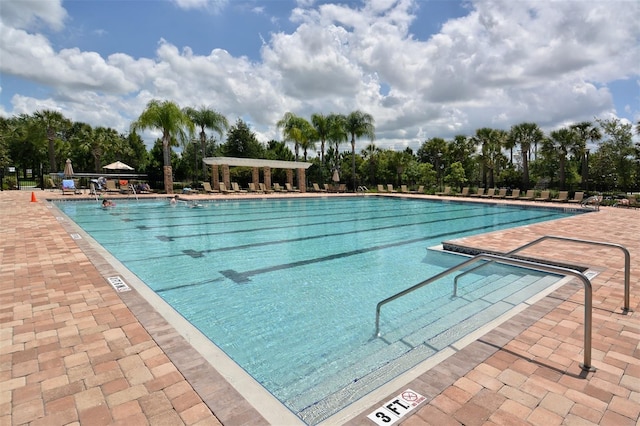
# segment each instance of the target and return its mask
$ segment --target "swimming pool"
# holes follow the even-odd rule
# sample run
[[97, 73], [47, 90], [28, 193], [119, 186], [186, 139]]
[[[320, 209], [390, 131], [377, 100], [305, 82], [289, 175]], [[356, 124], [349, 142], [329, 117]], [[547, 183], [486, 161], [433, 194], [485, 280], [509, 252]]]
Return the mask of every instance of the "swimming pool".
[[488, 267], [456, 298], [451, 297], [451, 282], [433, 283], [411, 296], [386, 305], [381, 318], [382, 338], [374, 338], [375, 305], [381, 300], [443, 270], [458, 261], [458, 257], [424, 250], [448, 239], [564, 217], [571, 214], [558, 210], [380, 197], [325, 197], [321, 198], [226, 200], [203, 202], [204, 208], [171, 207], [166, 201], [120, 201], [115, 209], [102, 209], [94, 202], [61, 202], [58, 207], [117, 258], [306, 423], [316, 423], [423, 360], [518, 303], [540, 287], [547, 286], [558, 279], [515, 268]]

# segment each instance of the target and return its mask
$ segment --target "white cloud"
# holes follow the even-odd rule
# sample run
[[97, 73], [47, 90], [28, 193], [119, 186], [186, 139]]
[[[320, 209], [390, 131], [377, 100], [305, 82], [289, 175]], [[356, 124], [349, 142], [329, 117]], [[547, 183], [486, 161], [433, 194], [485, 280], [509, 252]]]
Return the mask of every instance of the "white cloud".
[[0, 7], [0, 21], [9, 26], [24, 29], [37, 29], [46, 26], [56, 31], [61, 30], [64, 26], [64, 22], [67, 17], [67, 12], [62, 6], [62, 0], [49, 0], [45, 1], [39, 0], [2, 0]]
[[[408, 0], [379, 0], [364, 2], [359, 9], [336, 3], [314, 6], [314, 1], [300, 0], [289, 18], [298, 27], [290, 33], [278, 32], [264, 37], [259, 62], [235, 56], [215, 45], [207, 55], [195, 54], [189, 47], [179, 48], [167, 40], [159, 40], [154, 57], [134, 58], [121, 52], [105, 57], [75, 48], [56, 50], [44, 33], [31, 33], [21, 27], [39, 20], [44, 12], [26, 13], [11, 2], [14, 10], [8, 18], [3, 15], [0, 25], [0, 70], [51, 89], [42, 100], [23, 95], [12, 97], [13, 113], [31, 112], [44, 107], [60, 109], [71, 119], [128, 130], [129, 122], [137, 117], [151, 98], [170, 99], [182, 106], [209, 106], [225, 114], [233, 124], [238, 116], [245, 118], [263, 141], [279, 136], [274, 124], [287, 110], [308, 117], [313, 113], [347, 112], [358, 109], [371, 113], [376, 120], [377, 146], [403, 148], [409, 144], [415, 149], [427, 137], [451, 137], [456, 134], [472, 134], [477, 128], [492, 126], [508, 129], [512, 124], [532, 120], [549, 129], [572, 121], [591, 120], [595, 116], [616, 113], [612, 94], [606, 87], [608, 82], [630, 78], [636, 82], [640, 73], [640, 30], [635, 19], [640, 8], [635, 1], [577, 1], [559, 2], [491, 0], [468, 3], [468, 15], [444, 23], [441, 32], [423, 40], [410, 33], [415, 17], [416, 2]], [[227, 1], [175, 0], [184, 9], [224, 7]], [[49, 26], [62, 26], [66, 13], [58, 13]], [[628, 113], [640, 116], [637, 106]], [[428, 8], [430, 3], [420, 3], [419, 7]]]
[[173, 0], [176, 5], [180, 8], [187, 10], [194, 9], [200, 9], [209, 11], [213, 13], [219, 13], [225, 8], [228, 3], [228, 0]]

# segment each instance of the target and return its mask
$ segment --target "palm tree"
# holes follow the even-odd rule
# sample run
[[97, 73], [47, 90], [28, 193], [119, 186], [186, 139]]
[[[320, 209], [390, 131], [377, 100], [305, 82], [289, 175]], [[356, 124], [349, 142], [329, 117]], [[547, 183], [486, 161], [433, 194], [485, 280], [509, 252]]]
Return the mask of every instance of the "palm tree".
[[311, 122], [316, 132], [321, 144], [321, 148], [320, 152], [321, 156], [321, 163], [324, 167], [324, 162], [325, 144], [329, 137], [331, 122], [328, 116], [319, 113], [315, 113], [311, 115]]
[[369, 167], [370, 175], [369, 179], [371, 184], [375, 184], [375, 178], [377, 162], [377, 156], [381, 151], [374, 143], [370, 143], [366, 148], [361, 151], [361, 156], [362, 154], [364, 161], [369, 160]]
[[509, 133], [509, 136], [515, 143], [520, 145], [520, 149], [522, 160], [522, 167], [523, 179], [522, 183], [523, 189], [529, 189], [529, 156], [532, 145], [536, 146], [544, 139], [544, 135], [536, 123], [527, 123], [525, 122], [512, 126]]
[[308, 148], [309, 149], [313, 149], [315, 139], [317, 138], [316, 132], [312, 125], [305, 119], [290, 112], [284, 113], [284, 117], [276, 123], [277, 127], [282, 129], [283, 133], [283, 137], [285, 141], [294, 141], [295, 162], [299, 160], [299, 150], [301, 146], [304, 151], [304, 157], [306, 162]]
[[569, 151], [574, 150], [577, 144], [579, 143], [575, 132], [568, 128], [561, 128], [561, 129], [550, 132], [550, 137], [546, 142], [548, 145], [546, 149], [551, 152], [555, 152], [557, 154], [559, 161], [559, 171], [560, 189], [564, 190], [565, 188], [566, 175], [565, 171], [566, 167], [566, 158]]
[[[228, 122], [225, 116], [211, 109], [201, 106], [198, 110], [188, 107], [184, 109], [185, 114], [190, 118], [194, 125], [200, 128], [200, 135], [201, 153], [203, 160], [206, 156], [206, 136], [205, 129], [209, 129], [215, 131], [222, 138], [224, 132], [228, 130], [229, 126]], [[203, 161], [203, 180], [207, 182], [207, 166]]]
[[355, 149], [356, 137], [367, 136], [372, 143], [375, 138], [375, 129], [373, 115], [357, 110], [352, 112], [346, 116], [345, 127], [346, 132], [351, 136], [352, 160], [352, 168], [353, 188], [354, 192], [356, 188], [356, 174]]
[[171, 161], [171, 142], [177, 137], [185, 141], [188, 137], [186, 130], [189, 134], [193, 134], [195, 130], [195, 126], [188, 116], [180, 109], [178, 105], [170, 101], [161, 101], [153, 99], [147, 104], [146, 108], [137, 120], [131, 124], [131, 131], [134, 132], [138, 130], [151, 129], [159, 129], [162, 133], [163, 163], [164, 185], [167, 194], [173, 194], [173, 181]]
[[587, 143], [590, 139], [591, 142], [602, 140], [602, 135], [598, 127], [593, 125], [591, 122], [586, 121], [570, 126], [570, 129], [575, 132], [577, 137], [576, 152], [581, 159], [581, 172], [582, 188], [586, 190], [588, 187], [588, 165], [587, 152], [588, 154]]
[[37, 111], [34, 115], [37, 120], [44, 126], [48, 143], [49, 163], [49, 170], [53, 173], [58, 171], [58, 168], [56, 164], [55, 147], [55, 139], [58, 134], [71, 126], [71, 122], [63, 116], [63, 114], [57, 111], [49, 110], [44, 110], [42, 111]]

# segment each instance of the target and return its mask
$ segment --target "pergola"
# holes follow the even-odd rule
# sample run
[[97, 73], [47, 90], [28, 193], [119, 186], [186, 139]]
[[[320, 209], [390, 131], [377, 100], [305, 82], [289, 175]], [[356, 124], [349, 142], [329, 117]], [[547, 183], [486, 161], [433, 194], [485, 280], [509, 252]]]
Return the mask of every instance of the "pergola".
[[296, 170], [297, 174], [298, 189], [302, 192], [306, 192], [306, 178], [305, 170], [309, 168], [312, 164], [307, 162], [299, 162], [261, 159], [230, 157], [207, 157], [202, 160], [205, 164], [211, 167], [211, 183], [213, 188], [218, 190], [220, 187], [220, 177], [219, 168], [221, 165], [222, 173], [222, 181], [228, 189], [231, 183], [230, 178], [229, 167], [233, 166], [242, 167], [252, 167], [252, 180], [255, 185], [260, 184], [260, 174], [259, 169], [262, 168], [263, 172], [264, 183], [267, 188], [271, 188], [271, 169], [285, 169], [286, 173], [287, 183], [293, 186], [293, 171]]

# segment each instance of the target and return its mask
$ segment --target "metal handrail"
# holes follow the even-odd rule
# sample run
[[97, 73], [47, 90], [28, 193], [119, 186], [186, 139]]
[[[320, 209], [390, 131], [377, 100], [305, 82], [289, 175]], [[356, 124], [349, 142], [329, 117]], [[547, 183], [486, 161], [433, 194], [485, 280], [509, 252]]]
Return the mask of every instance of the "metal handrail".
[[484, 260], [525, 267], [536, 270], [564, 275], [571, 275], [578, 278], [583, 282], [585, 290], [584, 341], [584, 362], [580, 365], [583, 370], [591, 371], [595, 371], [591, 364], [592, 320], [592, 288], [591, 283], [585, 275], [578, 271], [571, 269], [552, 265], [544, 264], [508, 257], [489, 254], [479, 254], [424, 281], [379, 302], [376, 307], [376, 328], [375, 337], [380, 337], [380, 310], [383, 305], [416, 290], [437, 280], [449, 274], [479, 261]]
[[[509, 256], [545, 240], [550, 239], [595, 245], [617, 248], [623, 251], [625, 258], [624, 303], [623, 312], [626, 313], [630, 311], [630, 252], [623, 246], [619, 244], [605, 242], [595, 241], [558, 236], [547, 235], [541, 237], [504, 254], [503, 256]], [[486, 265], [487, 264], [482, 264], [461, 273], [456, 276], [454, 280], [454, 290], [453, 295], [456, 296], [457, 292], [458, 281], [461, 277], [478, 269]]]

